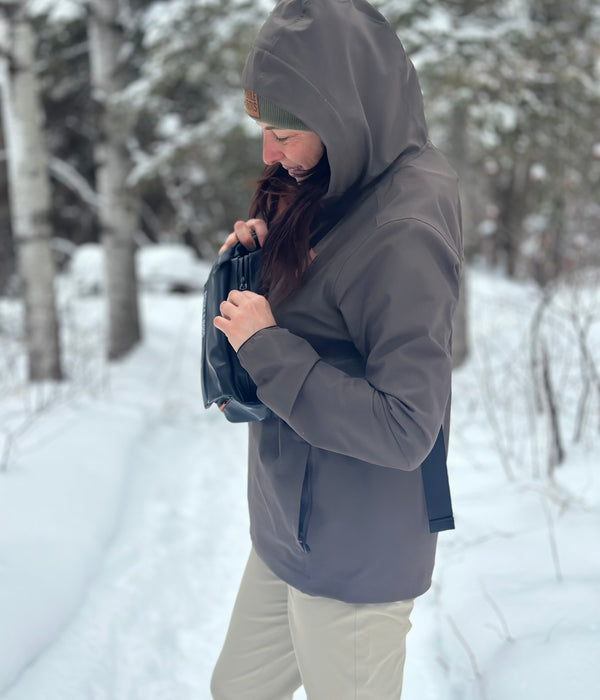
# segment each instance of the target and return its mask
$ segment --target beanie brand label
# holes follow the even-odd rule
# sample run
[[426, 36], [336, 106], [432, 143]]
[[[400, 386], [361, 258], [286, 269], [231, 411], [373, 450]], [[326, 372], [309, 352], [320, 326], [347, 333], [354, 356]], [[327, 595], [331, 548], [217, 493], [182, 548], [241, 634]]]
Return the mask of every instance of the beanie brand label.
[[260, 118], [258, 103], [258, 97], [256, 93], [250, 90], [245, 90], [245, 108], [249, 116], [250, 116], [256, 119]]

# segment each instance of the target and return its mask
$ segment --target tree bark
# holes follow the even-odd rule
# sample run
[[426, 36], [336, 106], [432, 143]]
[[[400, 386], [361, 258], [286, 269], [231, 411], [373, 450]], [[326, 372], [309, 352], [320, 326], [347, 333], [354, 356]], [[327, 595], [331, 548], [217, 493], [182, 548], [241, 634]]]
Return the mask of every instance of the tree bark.
[[523, 231], [523, 221], [527, 212], [527, 199], [529, 195], [530, 182], [529, 175], [530, 163], [516, 160], [512, 165], [509, 171], [499, 176], [495, 190], [495, 197], [499, 210], [496, 240], [497, 248], [504, 254], [504, 262], [507, 275], [512, 278], [516, 277]]
[[137, 293], [138, 289], [135, 262], [135, 235], [139, 221], [136, 200], [128, 190], [126, 179], [131, 166], [125, 147], [127, 131], [115, 106], [114, 97], [122, 87], [119, 57], [122, 47], [122, 34], [118, 24], [119, 0], [92, 0], [90, 4], [89, 34], [92, 92], [97, 112], [98, 130], [94, 153], [101, 233], [105, 255], [108, 309], [108, 343], [107, 352], [109, 359], [116, 359], [127, 353], [141, 338], [141, 333]]
[[26, 0], [4, 0], [0, 5], [0, 90], [2, 97], [3, 126], [5, 135], [12, 230], [19, 274], [22, 279], [28, 359], [28, 374], [31, 381], [62, 379], [59, 337], [59, 327], [54, 288], [55, 269], [51, 248], [52, 233], [49, 213], [51, 203], [47, 153], [42, 130], [42, 115], [34, 66], [35, 56], [35, 39], [33, 30], [25, 10]]

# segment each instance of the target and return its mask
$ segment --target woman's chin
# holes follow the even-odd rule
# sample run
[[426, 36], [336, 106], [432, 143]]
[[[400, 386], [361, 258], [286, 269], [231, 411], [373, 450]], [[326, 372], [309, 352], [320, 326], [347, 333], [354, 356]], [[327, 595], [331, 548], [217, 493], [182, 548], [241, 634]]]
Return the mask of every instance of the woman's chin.
[[300, 168], [288, 169], [288, 174], [298, 182], [305, 180], [309, 176], [309, 172]]

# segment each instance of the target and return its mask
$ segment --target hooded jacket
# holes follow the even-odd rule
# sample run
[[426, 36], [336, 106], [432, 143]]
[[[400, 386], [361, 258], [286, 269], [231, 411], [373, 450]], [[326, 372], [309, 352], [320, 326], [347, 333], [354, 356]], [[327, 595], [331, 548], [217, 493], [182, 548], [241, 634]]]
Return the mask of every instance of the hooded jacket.
[[428, 140], [421, 95], [416, 73], [393, 30], [381, 15], [363, 0], [282, 0], [272, 12], [255, 41], [242, 76], [242, 87], [275, 101], [319, 135], [326, 148], [332, 175], [326, 201], [334, 202], [350, 191], [360, 193], [346, 215], [315, 247], [316, 255], [300, 288], [273, 310], [277, 325], [257, 332], [237, 351], [240, 361], [257, 385], [258, 398], [276, 414], [268, 420], [250, 425], [248, 490], [251, 536], [256, 552], [277, 576], [303, 592], [353, 603], [386, 602], [417, 597], [430, 587], [437, 538], [429, 529], [420, 467], [441, 432], [447, 439], [450, 413], [452, 316], [457, 302], [462, 256], [460, 213], [456, 175]]

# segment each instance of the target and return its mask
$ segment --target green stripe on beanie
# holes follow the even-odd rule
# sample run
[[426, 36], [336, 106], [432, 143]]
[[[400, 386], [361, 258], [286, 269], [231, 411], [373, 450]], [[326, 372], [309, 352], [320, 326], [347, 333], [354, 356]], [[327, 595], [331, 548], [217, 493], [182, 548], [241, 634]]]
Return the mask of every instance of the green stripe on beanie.
[[245, 90], [245, 109], [249, 116], [271, 126], [281, 129], [288, 129], [310, 131], [310, 129], [299, 119], [285, 110], [273, 101], [249, 90]]

